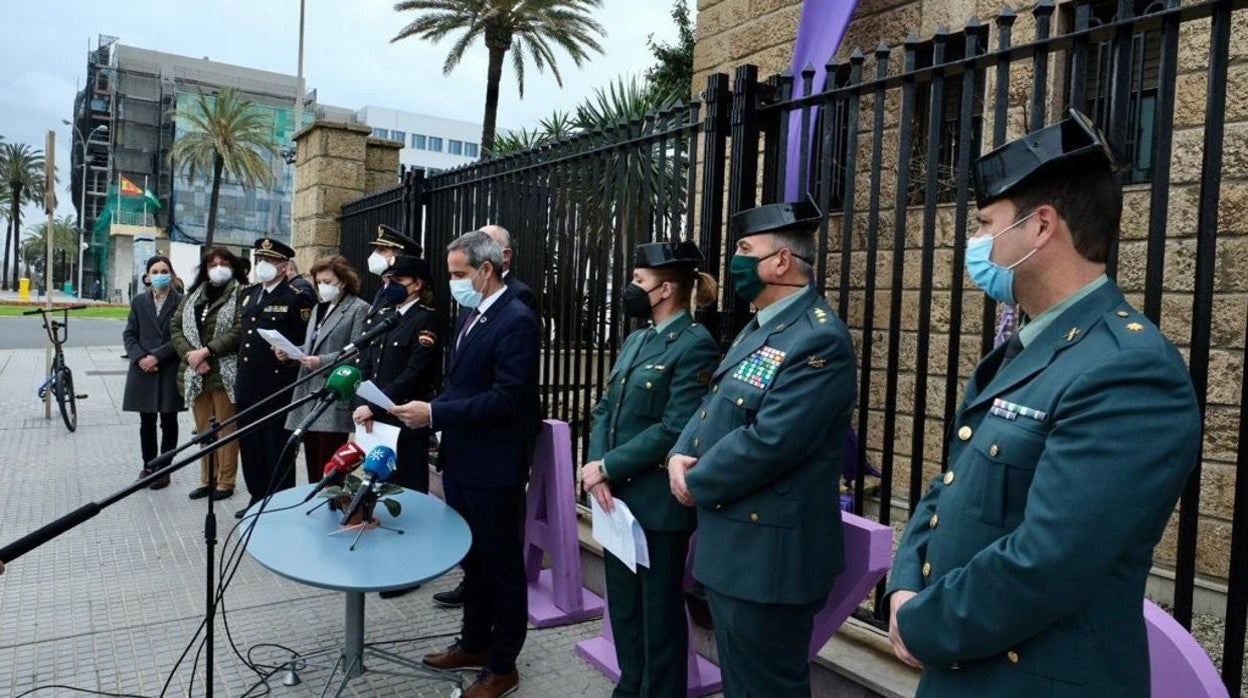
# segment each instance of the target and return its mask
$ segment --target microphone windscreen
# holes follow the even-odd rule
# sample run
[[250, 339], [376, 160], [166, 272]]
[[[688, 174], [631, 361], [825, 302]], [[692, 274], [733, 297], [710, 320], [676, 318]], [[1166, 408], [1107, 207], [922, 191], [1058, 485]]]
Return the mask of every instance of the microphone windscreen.
[[343, 365], [332, 371], [325, 384], [325, 389], [339, 401], [345, 401], [353, 398], [362, 380], [360, 370], [354, 365]]
[[336, 472], [348, 473], [353, 470], [365, 459], [366, 455], [362, 448], [356, 442], [350, 442], [337, 449], [324, 468], [324, 475], [330, 475]]
[[386, 446], [378, 445], [369, 452], [364, 464], [364, 471], [370, 475], [374, 475], [380, 480], [385, 480], [393, 473], [397, 456], [394, 450]]

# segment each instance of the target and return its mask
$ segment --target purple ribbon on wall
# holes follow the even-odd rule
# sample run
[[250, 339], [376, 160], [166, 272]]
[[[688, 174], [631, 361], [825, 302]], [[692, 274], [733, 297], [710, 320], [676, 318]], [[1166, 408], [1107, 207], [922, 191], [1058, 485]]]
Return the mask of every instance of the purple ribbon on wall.
[[[820, 91], [826, 80], [826, 64], [836, 52], [856, 9], [857, 0], [804, 0], [792, 63], [793, 74], [798, 77], [801, 71], [808, 63], [814, 65], [816, 70], [811, 90]], [[799, 172], [801, 153], [801, 113], [799, 109], [791, 115], [787, 155], [785, 196], [788, 201], [804, 198], [803, 185], [799, 180]], [[805, 96], [800, 76], [794, 83], [794, 97]], [[814, 138], [815, 123], [810, 126]], [[813, 155], [814, 147], [808, 151]]]

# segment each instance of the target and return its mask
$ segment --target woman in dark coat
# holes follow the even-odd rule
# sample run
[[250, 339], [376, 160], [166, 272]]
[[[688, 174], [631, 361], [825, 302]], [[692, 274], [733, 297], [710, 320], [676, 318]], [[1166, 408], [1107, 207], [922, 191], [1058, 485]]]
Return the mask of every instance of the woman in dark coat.
[[[157, 255], [147, 260], [145, 278], [151, 290], [133, 297], [123, 340], [129, 362], [129, 366], [123, 399], [123, 411], [140, 412], [140, 435], [143, 461], [148, 464], [160, 453], [176, 447], [178, 440], [178, 412], [186, 410], [177, 385], [179, 358], [171, 342], [170, 323], [183, 296], [173, 285], [174, 277], [170, 260], [164, 256]], [[151, 489], [161, 489], [170, 483], [166, 476], [151, 485]], [[157, 445], [157, 418], [160, 422], [159, 451]], [[150, 472], [144, 468], [139, 477], [146, 477]]]

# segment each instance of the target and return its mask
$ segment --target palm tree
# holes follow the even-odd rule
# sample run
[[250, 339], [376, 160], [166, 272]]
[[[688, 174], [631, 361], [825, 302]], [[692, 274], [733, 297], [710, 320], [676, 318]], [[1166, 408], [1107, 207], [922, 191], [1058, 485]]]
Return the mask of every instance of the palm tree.
[[[42, 200], [44, 184], [44, 158], [42, 152], [24, 144], [6, 143], [0, 145], [0, 186], [7, 188], [9, 211], [9, 229], [3, 263], [4, 273], [3, 285], [15, 291], [18, 284], [18, 249], [20, 244], [21, 216], [21, 206], [25, 203], [37, 203]], [[12, 259], [12, 276], [8, 276], [10, 255]]]
[[170, 158], [175, 169], [185, 167], [189, 179], [194, 180], [198, 175], [211, 173], [211, 190], [204, 246], [211, 247], [213, 243], [221, 181], [224, 175], [236, 181], [246, 190], [260, 186], [271, 188], [274, 178], [269, 158], [277, 154], [270, 117], [232, 88], [224, 88], [213, 97], [201, 92], [185, 117], [189, 129], [178, 138], [171, 149]]
[[[66, 265], [64, 271], [67, 275], [70, 267], [77, 262], [76, 252], [78, 243], [78, 231], [76, 219], [72, 215], [53, 219], [53, 259], [54, 265], [60, 253], [65, 253]], [[46, 221], [30, 229], [31, 234], [23, 243], [21, 249], [23, 263], [27, 271], [35, 273], [38, 278], [43, 278], [48, 224]], [[54, 278], [54, 283], [58, 280]]]
[[603, 27], [589, 16], [589, 12], [601, 7], [601, 0], [406, 0], [395, 5], [395, 11], [417, 11], [423, 14], [406, 26], [392, 39], [392, 43], [412, 36], [436, 42], [453, 33], [460, 33], [444, 62], [443, 71], [447, 75], [458, 65], [467, 49], [481, 37], [488, 51], [487, 85], [481, 145], [484, 155], [492, 152], [495, 136], [500, 82], [505, 54], [511, 50], [519, 94], [523, 97], [526, 54], [540, 73], [548, 66], [560, 87], [562, 82], [553, 47], [561, 46], [579, 68], [588, 56], [588, 50], [603, 53], [597, 37], [606, 36]]

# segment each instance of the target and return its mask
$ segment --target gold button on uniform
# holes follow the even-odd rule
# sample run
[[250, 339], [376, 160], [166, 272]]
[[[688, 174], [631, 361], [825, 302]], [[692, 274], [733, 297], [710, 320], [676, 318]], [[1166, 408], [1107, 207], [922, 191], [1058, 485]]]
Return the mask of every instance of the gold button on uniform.
[[954, 472], [950, 471], [944, 475], [943, 481], [946, 486], [951, 485], [954, 481], [955, 477]]
[[736, 405], [741, 407], [744, 403], [744, 398], [742, 397], [738, 397], [736, 401]]
[[645, 383], [645, 387], [648, 391], [652, 389], [652, 382], [648, 381]]
[[704, 409], [701, 413], [701, 419], [704, 420], [705, 420], [707, 416], [707, 413]]
[[755, 522], [759, 521], [759, 515], [756, 513], [751, 513], [750, 518], [751, 522]]
[[937, 514], [933, 514], [929, 520], [929, 526], [933, 529], [937, 527], [939, 523], [939, 517]]
[[717, 385], [713, 385], [711, 391], [714, 393], [716, 393], [718, 389], [718, 385], [716, 384]]
[[926, 577], [930, 576], [932, 569], [930, 562], [925, 562], [921, 568], [922, 574], [925, 578]]
[[696, 437], [695, 437], [692, 442], [693, 447], [698, 447], [700, 443], [700, 438]]
[[958, 438], [963, 441], [967, 441], [971, 438], [973, 434], [973, 429], [969, 426], [964, 426], [959, 429], [958, 434]]
[[1018, 653], [1012, 650], [1007, 652], [1006, 657], [1009, 662], [1015, 664], [1019, 663], [1020, 657]]
[[1117, 316], [1121, 318], [1126, 318], [1130, 316], [1130, 313], [1126, 311], [1117, 311]]
[[999, 453], [999, 448], [997, 444], [993, 444], [989, 450], [989, 455], [992, 457], [996, 457]]

